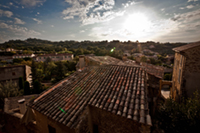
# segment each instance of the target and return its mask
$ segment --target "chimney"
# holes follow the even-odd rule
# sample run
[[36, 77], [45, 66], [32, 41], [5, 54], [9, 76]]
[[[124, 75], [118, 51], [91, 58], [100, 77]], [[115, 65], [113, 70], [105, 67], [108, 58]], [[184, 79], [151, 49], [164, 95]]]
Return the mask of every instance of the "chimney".
[[25, 103], [25, 99], [20, 99], [22, 100], [18, 100], [20, 111], [21, 114], [25, 114], [26, 108]]
[[127, 61], [127, 54], [124, 54], [122, 59], [123, 61]]
[[79, 55], [79, 69], [80, 69], [84, 68], [85, 64], [84, 57], [84, 55]]

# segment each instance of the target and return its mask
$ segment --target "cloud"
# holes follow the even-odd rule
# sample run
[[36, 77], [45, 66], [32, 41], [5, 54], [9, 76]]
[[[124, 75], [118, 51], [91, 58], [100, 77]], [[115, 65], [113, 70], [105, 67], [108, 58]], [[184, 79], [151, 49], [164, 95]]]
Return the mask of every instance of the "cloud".
[[122, 12], [117, 12], [112, 11], [113, 8], [115, 4], [115, 1], [113, 0], [101, 0], [103, 1], [95, 0], [65, 0], [67, 3], [71, 5], [71, 7], [66, 8], [68, 9], [63, 10], [62, 15], [63, 13], [63, 19], [73, 19], [76, 17], [78, 17], [80, 21], [84, 25], [92, 24], [102, 22], [108, 21], [108, 20], [112, 19], [118, 15], [122, 15]]
[[33, 7], [39, 5], [43, 5], [43, 3], [47, 0], [21, 0], [21, 4], [27, 7]]
[[42, 24], [42, 21], [35, 18], [32, 18], [33, 20], [37, 22], [37, 24]]
[[86, 30], [81, 30], [80, 33], [84, 33], [85, 31]]
[[190, 2], [194, 1], [195, 2], [199, 0], [188, 0], [188, 2]]
[[174, 14], [176, 15], [172, 18], [170, 18], [174, 21], [178, 21], [186, 23], [198, 20], [200, 20], [200, 9], [193, 11], [181, 14]]
[[3, 16], [10, 17], [14, 14], [10, 11], [5, 11], [0, 9], [0, 17]]
[[11, 8], [9, 6], [1, 5], [0, 3], [0, 7], [9, 8]]
[[122, 3], [122, 5], [125, 9], [126, 8], [132, 5], [135, 5], [137, 3], [134, 1], [129, 1], [126, 3]]
[[51, 25], [52, 29], [54, 26], [55, 25]]
[[184, 7], [180, 7], [179, 9], [186, 9]]
[[5, 23], [0, 23], [0, 28], [5, 29], [6, 29], [10, 32], [17, 36], [21, 36], [25, 37], [36, 36], [40, 35], [40, 33], [33, 30], [29, 30], [25, 27], [21, 27], [16, 25], [9, 25]]
[[186, 6], [186, 8], [190, 9], [194, 7], [194, 5], [190, 5]]
[[15, 20], [15, 24], [25, 24], [25, 22], [18, 18], [14, 18]]

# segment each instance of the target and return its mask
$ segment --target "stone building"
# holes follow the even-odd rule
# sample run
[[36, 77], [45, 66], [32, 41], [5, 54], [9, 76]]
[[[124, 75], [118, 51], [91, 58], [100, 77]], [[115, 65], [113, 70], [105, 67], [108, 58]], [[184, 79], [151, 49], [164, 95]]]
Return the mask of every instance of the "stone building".
[[124, 55], [123, 58], [123, 60], [118, 59], [110, 56], [102, 56], [86, 55], [80, 55], [79, 57], [79, 61], [76, 66], [77, 70], [88, 66], [93, 66], [108, 65], [119, 65], [134, 66], [138, 67], [140, 66], [136, 64], [135, 61], [127, 59], [127, 56]]
[[68, 60], [72, 60], [74, 58], [73, 55], [73, 54], [64, 53], [62, 54], [47, 54], [35, 56], [33, 59], [38, 62], [43, 61], [43, 62], [48, 58], [49, 58], [53, 61], [57, 61]]
[[[24, 114], [29, 112], [31, 111], [27, 111], [26, 113], [26, 104], [27, 104], [36, 97], [38, 96], [38, 94], [34, 94], [32, 95], [28, 95], [13, 97], [5, 98], [4, 108], [4, 112], [2, 115], [1, 120], [5, 121], [1, 124], [3, 125], [2, 129], [0, 129], [0, 132], [13, 133], [13, 132], [18, 133], [33, 133], [37, 132], [36, 125], [36, 123], [34, 122], [30, 122], [27, 124], [21, 124], [22, 120]], [[30, 118], [30, 113], [29, 116]]]
[[195, 91], [196, 90], [200, 90], [200, 47], [200, 42], [197, 42], [189, 44], [183, 46], [174, 48], [175, 54], [174, 65], [173, 69], [172, 86], [171, 92], [170, 92], [173, 99], [180, 100], [181, 97], [192, 97], [192, 95]]
[[94, 133], [117, 132], [130, 133], [128, 132], [142, 133], [146, 133], [150, 132], [150, 128], [152, 125], [149, 113], [147, 83], [147, 73], [143, 68], [131, 66], [115, 65], [103, 65], [99, 66], [89, 66], [82, 70], [76, 72], [53, 86], [41, 94], [32, 102], [28, 105], [35, 116], [37, 132], [57, 132], [80, 133], [89, 132]]
[[26, 65], [15, 65], [13, 66], [0, 67], [0, 82], [5, 82], [6, 80], [10, 80], [14, 81], [18, 83], [19, 77], [23, 77], [24, 81], [28, 81], [30, 84], [32, 80], [31, 71], [31, 67]]
[[22, 54], [18, 55], [13, 55], [12, 57], [13, 59], [20, 58], [32, 58], [36, 55], [34, 54]]

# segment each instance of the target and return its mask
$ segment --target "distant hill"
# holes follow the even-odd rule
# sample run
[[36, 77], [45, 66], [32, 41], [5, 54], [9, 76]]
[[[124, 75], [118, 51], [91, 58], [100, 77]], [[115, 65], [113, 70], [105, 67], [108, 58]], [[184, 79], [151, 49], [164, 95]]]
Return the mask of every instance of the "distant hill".
[[[53, 50], [57, 52], [60, 51], [62, 51], [63, 48], [72, 49], [83, 48], [85, 49], [89, 47], [93, 47], [104, 48], [107, 50], [109, 50], [115, 47], [118, 50], [126, 51], [130, 51], [134, 49], [137, 49], [137, 44], [136, 42], [126, 41], [128, 42], [123, 42], [116, 40], [110, 41], [112, 42], [104, 41], [82, 41], [80, 42], [72, 40], [66, 41], [53, 42], [53, 41], [44, 40], [33, 38], [29, 38], [25, 40], [11, 40], [7, 42], [0, 44], [0, 49], [4, 49], [9, 47], [20, 50], [46, 51], [53, 51]], [[162, 54], [166, 53], [167, 54], [174, 54], [174, 52], [172, 50], [172, 48], [181, 46], [186, 44], [188, 43], [178, 43], [180, 42], [174, 43], [162, 43], [150, 41], [146, 42], [140, 42], [142, 49], [150, 49], [155, 52]], [[154, 46], [154, 48], [149, 47], [151, 46]]]

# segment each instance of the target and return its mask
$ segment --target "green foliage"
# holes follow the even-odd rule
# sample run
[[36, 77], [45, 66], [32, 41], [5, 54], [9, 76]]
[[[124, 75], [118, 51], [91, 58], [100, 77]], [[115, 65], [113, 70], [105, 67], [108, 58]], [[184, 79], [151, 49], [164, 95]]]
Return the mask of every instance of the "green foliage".
[[18, 90], [20, 89], [19, 88], [16, 82], [14, 82], [11, 80], [9, 81], [7, 81], [3, 83], [0, 83], [0, 108], [3, 109], [4, 102], [4, 98], [11, 97], [13, 97], [18, 96], [23, 94], [23, 92]]
[[174, 100], [170, 99], [167, 100], [165, 104], [161, 106], [157, 113], [157, 118], [156, 116], [160, 128], [164, 130], [165, 132], [169, 133], [173, 132], [174, 133], [179, 133], [194, 132], [199, 131], [200, 127], [199, 128], [200, 118], [200, 97], [198, 93], [199, 92], [195, 92], [194, 96], [192, 99], [190, 98], [186, 100], [183, 99], [181, 103], [175, 102]]
[[28, 57], [22, 58], [26, 61], [32, 61], [32, 58]]
[[25, 81], [24, 84], [24, 95], [30, 95], [31, 93], [30, 89], [30, 85], [28, 81]]
[[164, 75], [164, 80], [168, 80], [171, 81], [172, 79], [172, 73], [168, 74], [168, 73]]
[[21, 58], [15, 58], [14, 60], [13, 58], [13, 63], [20, 63], [25, 60]]
[[54, 75], [56, 75], [55, 78], [54, 82], [57, 82], [65, 78], [65, 74], [66, 74], [68, 70], [67, 69], [63, 62], [59, 61], [60, 62], [56, 62], [56, 66], [57, 65], [54, 72]]
[[147, 60], [148, 59], [144, 56], [141, 57], [141, 62], [146, 62]]
[[129, 56], [128, 59], [133, 60], [135, 60], [135, 58], [132, 54], [132, 56]]
[[19, 89], [22, 90], [24, 89], [24, 82], [23, 77], [19, 77]]
[[40, 88], [42, 88], [41, 83], [37, 80], [35, 80], [33, 84], [33, 93], [35, 94], [39, 94], [40, 93], [42, 89]]

